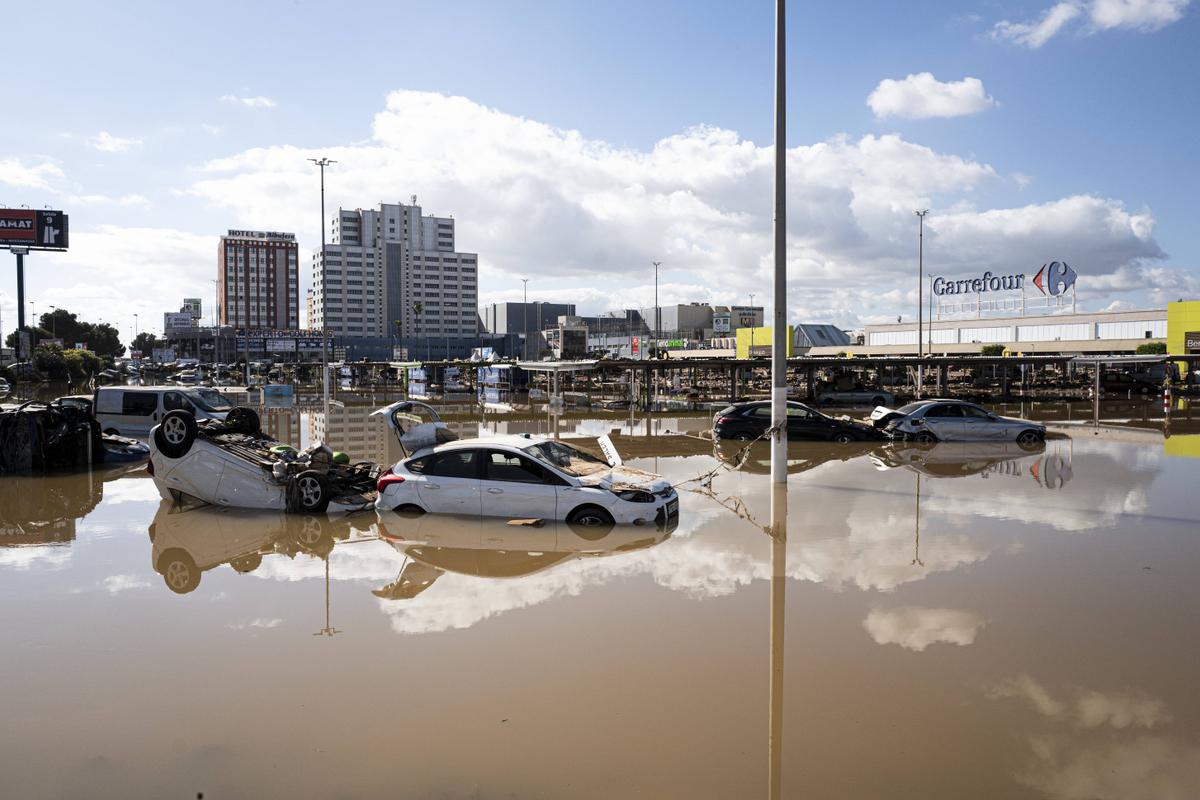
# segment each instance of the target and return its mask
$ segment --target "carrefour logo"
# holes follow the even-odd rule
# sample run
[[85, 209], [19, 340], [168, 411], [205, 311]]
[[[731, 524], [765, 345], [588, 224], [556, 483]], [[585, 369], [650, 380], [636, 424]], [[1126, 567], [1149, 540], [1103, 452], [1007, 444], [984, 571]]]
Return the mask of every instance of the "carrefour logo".
[[[997, 275], [987, 270], [980, 277], [961, 279], [947, 279], [940, 277], [935, 278], [932, 285], [933, 294], [941, 296], [963, 294], [972, 294], [1023, 289], [1026, 276], [1018, 273], [1003, 275]], [[1032, 283], [1044, 294], [1058, 296], [1075, 285], [1077, 273], [1064, 262], [1055, 261], [1044, 265], [1032, 279]]]
[[1057, 296], [1075, 285], [1077, 273], [1064, 262], [1055, 261], [1044, 265], [1033, 278], [1033, 282], [1042, 293]]

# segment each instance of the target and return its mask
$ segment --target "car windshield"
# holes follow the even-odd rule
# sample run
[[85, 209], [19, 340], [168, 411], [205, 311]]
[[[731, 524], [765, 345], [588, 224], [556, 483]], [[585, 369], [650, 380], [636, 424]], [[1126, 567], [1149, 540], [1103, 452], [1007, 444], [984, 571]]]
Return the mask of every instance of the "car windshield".
[[523, 448], [523, 451], [539, 461], [553, 466], [564, 473], [577, 477], [595, 473], [610, 467], [606, 462], [590, 454], [560, 442], [546, 441]]
[[227, 411], [234, 406], [223, 394], [211, 389], [191, 389], [186, 392], [189, 399], [203, 410], [217, 412]]

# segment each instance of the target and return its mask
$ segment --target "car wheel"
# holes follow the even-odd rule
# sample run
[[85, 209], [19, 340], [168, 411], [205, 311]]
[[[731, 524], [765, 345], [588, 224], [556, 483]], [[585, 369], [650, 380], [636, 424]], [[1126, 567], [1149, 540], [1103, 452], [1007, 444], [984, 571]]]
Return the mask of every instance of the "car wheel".
[[262, 554], [252, 554], [250, 555], [234, 559], [229, 563], [236, 573], [243, 574], [251, 572], [260, 567], [262, 560]]
[[872, 398], [872, 404], [877, 407], [879, 406], [883, 406], [886, 402], [885, 398], [881, 396], [877, 396]]
[[838, 432], [833, 437], [833, 442], [840, 444], [849, 444], [854, 442], [857, 440], [855, 436], [847, 432]]
[[1040, 446], [1043, 440], [1041, 435], [1035, 430], [1027, 429], [1020, 432], [1016, 439], [1018, 445], [1023, 449], [1030, 450], [1035, 449]]
[[258, 435], [261, 431], [261, 425], [259, 416], [255, 410], [247, 407], [238, 406], [228, 412], [225, 421], [226, 426], [237, 432], [248, 435]]
[[155, 429], [154, 438], [157, 449], [169, 458], [177, 459], [187, 454], [195, 440], [198, 432], [197, 424], [194, 416], [186, 410], [176, 409], [167, 413], [160, 424]]
[[329, 480], [325, 474], [311, 469], [298, 474], [294, 480], [294, 489], [296, 496], [296, 506], [300, 511], [312, 513], [322, 512], [327, 509], [331, 496], [331, 488]]
[[593, 541], [601, 539], [609, 533], [616, 523], [610, 512], [598, 506], [592, 505], [585, 505], [573, 510], [567, 517], [567, 522], [572, 531], [586, 540]]
[[164, 581], [169, 589], [178, 594], [185, 594], [195, 590], [199, 584], [201, 574], [192, 557], [185, 550], [174, 548], [163, 553], [158, 562], [158, 571], [163, 575]]
[[935, 435], [928, 431], [922, 431], [917, 433], [914, 438], [917, 443], [923, 445], [932, 445], [936, 443], [937, 439]]

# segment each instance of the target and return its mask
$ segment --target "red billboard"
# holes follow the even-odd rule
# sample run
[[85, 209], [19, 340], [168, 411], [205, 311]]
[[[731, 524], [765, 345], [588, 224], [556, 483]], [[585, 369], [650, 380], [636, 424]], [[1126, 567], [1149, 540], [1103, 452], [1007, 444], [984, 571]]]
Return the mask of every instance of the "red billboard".
[[36, 219], [34, 211], [23, 209], [0, 209], [0, 244], [31, 245], [36, 244]]

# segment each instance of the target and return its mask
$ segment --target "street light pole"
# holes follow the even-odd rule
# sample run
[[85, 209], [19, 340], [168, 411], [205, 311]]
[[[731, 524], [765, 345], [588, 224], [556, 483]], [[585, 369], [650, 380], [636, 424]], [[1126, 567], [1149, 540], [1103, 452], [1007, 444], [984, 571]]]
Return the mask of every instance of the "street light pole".
[[[327, 316], [327, 293], [324, 289], [325, 285], [324, 279], [322, 283], [323, 288], [321, 304], [322, 363], [323, 371], [323, 405], [327, 420], [329, 409], [329, 386], [328, 341], [326, 320]], [[318, 159], [312, 158], [307, 159], [319, 167], [320, 175], [321, 238], [321, 268], [323, 276], [326, 268], [326, 237], [324, 224], [325, 218], [325, 197], [324, 170], [326, 166], [338, 162], [324, 157]]]
[[522, 279], [524, 285], [523, 304], [523, 347], [524, 357], [527, 362], [529, 358], [528, 353], [528, 300], [527, 291], [528, 277]]
[[917, 382], [916, 395], [917, 399], [921, 399], [923, 384], [923, 357], [924, 353], [923, 330], [923, 222], [928, 209], [914, 211], [919, 220], [919, 271], [918, 294], [918, 326], [917, 330], [918, 348]]
[[658, 293], [658, 276], [659, 268], [662, 262], [654, 261], [653, 264], [655, 272], [655, 291], [654, 295], [655, 315], [655, 352], [657, 355], [658, 341], [661, 335], [660, 324], [660, 317]]

